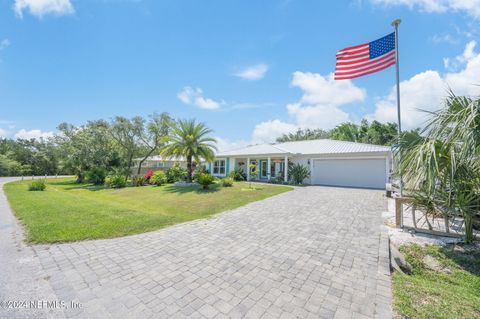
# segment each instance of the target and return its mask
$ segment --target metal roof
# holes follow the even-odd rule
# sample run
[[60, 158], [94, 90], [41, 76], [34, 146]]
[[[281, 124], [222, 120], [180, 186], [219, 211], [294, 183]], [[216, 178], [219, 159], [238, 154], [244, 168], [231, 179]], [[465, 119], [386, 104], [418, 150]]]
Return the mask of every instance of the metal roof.
[[[178, 162], [186, 161], [186, 158], [182, 157], [166, 157], [159, 155], [155, 155], [147, 157], [146, 161], [180, 161]], [[136, 160], [139, 161], [143, 159], [144, 158], [136, 158], [132, 160]]]
[[289, 142], [274, 144], [261, 144], [249, 146], [240, 149], [223, 152], [216, 154], [217, 157], [227, 156], [268, 155], [290, 155], [329, 154], [367, 153], [383, 153], [390, 152], [391, 148], [387, 146], [382, 146], [370, 144], [324, 139], [320, 139], [316, 140], [312, 140]]

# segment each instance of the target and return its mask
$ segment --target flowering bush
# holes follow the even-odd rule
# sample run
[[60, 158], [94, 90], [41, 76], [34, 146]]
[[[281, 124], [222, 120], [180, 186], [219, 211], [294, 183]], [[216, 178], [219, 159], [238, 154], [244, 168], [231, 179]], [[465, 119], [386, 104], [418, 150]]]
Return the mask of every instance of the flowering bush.
[[153, 176], [154, 172], [153, 170], [150, 170], [146, 172], [143, 177], [146, 183], [147, 181], [147, 184], [152, 176]]

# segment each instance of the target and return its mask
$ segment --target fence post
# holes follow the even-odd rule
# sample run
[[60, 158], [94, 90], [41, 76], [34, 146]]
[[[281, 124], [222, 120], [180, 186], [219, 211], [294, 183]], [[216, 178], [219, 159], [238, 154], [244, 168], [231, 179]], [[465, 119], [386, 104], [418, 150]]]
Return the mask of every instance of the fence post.
[[401, 198], [396, 197], [395, 200], [395, 223], [397, 228], [401, 228], [402, 224], [402, 216], [401, 212], [402, 208], [402, 202]]

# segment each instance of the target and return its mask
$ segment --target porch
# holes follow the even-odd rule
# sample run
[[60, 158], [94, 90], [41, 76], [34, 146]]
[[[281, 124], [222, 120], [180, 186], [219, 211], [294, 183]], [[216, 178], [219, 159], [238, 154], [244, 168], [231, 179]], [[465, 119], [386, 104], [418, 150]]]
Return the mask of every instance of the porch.
[[[209, 168], [210, 173], [218, 177], [224, 177], [229, 175], [232, 170], [240, 169], [245, 173], [247, 181], [269, 181], [275, 179], [286, 182], [288, 181], [288, 170], [285, 169], [285, 163], [288, 163], [288, 156], [278, 157], [280, 156], [270, 157], [250, 157], [244, 158], [234, 157], [218, 158], [212, 163], [210, 163]], [[254, 164], [254, 168], [250, 166]]]

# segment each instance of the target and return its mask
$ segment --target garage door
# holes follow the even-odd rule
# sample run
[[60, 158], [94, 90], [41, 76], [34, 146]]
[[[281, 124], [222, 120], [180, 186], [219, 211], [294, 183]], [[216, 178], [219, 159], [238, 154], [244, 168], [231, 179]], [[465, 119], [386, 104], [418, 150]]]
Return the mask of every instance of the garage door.
[[386, 163], [385, 159], [331, 159], [327, 160], [314, 160], [313, 163], [312, 180], [313, 184], [324, 185], [340, 186], [359, 187], [384, 189], [386, 181]]

